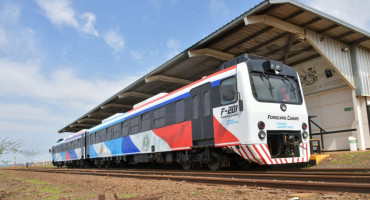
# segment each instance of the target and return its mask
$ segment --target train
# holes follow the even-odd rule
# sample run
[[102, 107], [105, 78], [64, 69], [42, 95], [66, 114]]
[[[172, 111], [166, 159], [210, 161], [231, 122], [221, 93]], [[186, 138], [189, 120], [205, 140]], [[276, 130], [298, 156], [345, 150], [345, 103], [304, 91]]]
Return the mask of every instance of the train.
[[115, 116], [87, 130], [82, 130], [71, 136], [60, 140], [50, 149], [53, 159], [53, 165], [59, 167], [103, 167], [158, 163], [167, 164], [179, 164], [186, 170], [202, 167], [207, 167], [211, 170], [219, 170], [235, 164], [239, 166], [248, 166], [252, 164], [265, 165], [284, 165], [309, 162], [310, 152], [308, 125], [308, 115], [298, 74], [294, 69], [278, 61], [247, 54], [244, 54], [222, 64], [218, 71], [170, 93], [158, 95], [134, 106], [132, 110]]

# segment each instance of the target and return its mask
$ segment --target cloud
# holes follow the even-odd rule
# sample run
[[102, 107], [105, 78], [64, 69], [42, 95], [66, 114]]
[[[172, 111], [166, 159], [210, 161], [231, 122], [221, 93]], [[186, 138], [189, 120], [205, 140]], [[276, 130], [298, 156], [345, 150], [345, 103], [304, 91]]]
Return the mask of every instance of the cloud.
[[18, 59], [22, 59], [26, 57], [31, 57], [39, 53], [36, 47], [36, 43], [35, 36], [33, 29], [26, 27], [22, 26], [19, 22], [19, 17], [20, 19], [22, 13], [20, 8], [17, 4], [13, 3], [6, 3], [0, 11], [0, 57], [13, 57]]
[[96, 19], [95, 15], [91, 13], [83, 13], [81, 16], [81, 18], [86, 20], [86, 22], [85, 24], [81, 29], [83, 32], [94, 35], [97, 37], [99, 37], [99, 35], [98, 31], [94, 28], [94, 24]]
[[312, 7], [324, 12], [337, 18], [345, 21], [350, 24], [352, 24], [360, 28], [364, 29], [368, 31], [370, 30], [370, 13], [368, 9], [370, 6], [370, 1], [356, 0], [350, 0], [352, 1], [344, 0], [336, 0], [334, 4], [332, 0], [312, 0], [303, 2], [307, 4]]
[[210, 4], [209, 5], [209, 10], [210, 14], [214, 17], [222, 16], [226, 16], [226, 15], [230, 14], [230, 10], [229, 9], [223, 0], [211, 0]]
[[41, 73], [40, 61], [28, 61], [23, 63], [11, 61], [4, 59], [0, 59], [0, 99], [8, 99], [12, 100], [17, 99], [27, 99], [44, 104], [54, 105], [62, 107], [66, 109], [77, 109], [85, 111], [89, 109], [106, 99], [137, 79], [139, 77], [121, 76], [107, 80], [80, 78], [74, 70], [66, 68], [53, 71], [49, 74]]
[[[99, 37], [98, 31], [94, 28], [94, 24], [96, 19], [95, 15], [93, 13], [87, 12], [80, 14], [78, 18], [74, 9], [70, 7], [70, 2], [67, 0], [36, 0], [36, 2], [44, 11], [47, 17], [51, 23], [57, 26], [68, 26], [72, 27], [81, 32]], [[77, 19], [81, 19], [80, 23]]]
[[8, 23], [11, 22], [16, 22], [18, 21], [21, 14], [21, 12], [19, 6], [16, 4], [9, 2], [4, 5], [4, 8], [0, 15], [1, 18], [5, 21], [5, 19]]
[[117, 53], [122, 50], [123, 50], [124, 46], [124, 41], [122, 36], [116, 31], [110, 30], [104, 36], [104, 40], [108, 46], [112, 48], [113, 49], [115, 53]]
[[180, 41], [176, 40], [172, 38], [171, 38], [167, 40], [166, 45], [169, 49], [169, 53], [167, 55], [167, 59], [171, 59], [172, 58], [178, 54], [180, 53], [180, 49], [181, 45]]

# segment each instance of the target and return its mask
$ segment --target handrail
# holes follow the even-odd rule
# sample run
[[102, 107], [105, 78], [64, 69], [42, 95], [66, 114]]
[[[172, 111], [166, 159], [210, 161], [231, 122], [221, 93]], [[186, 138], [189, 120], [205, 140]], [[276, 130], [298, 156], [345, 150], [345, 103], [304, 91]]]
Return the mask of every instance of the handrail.
[[314, 124], [318, 129], [319, 127], [320, 133], [317, 134], [320, 134], [321, 140], [321, 146], [324, 150], [325, 149], [324, 146], [323, 138], [323, 134], [326, 134], [327, 132], [315, 122], [311, 119], [316, 117], [318, 116], [309, 116], [310, 128], [310, 137], [312, 140], [312, 134], [313, 136], [311, 129], [312, 125], [311, 127], [311, 124]]
[[[316, 117], [318, 116], [309, 116], [310, 128], [309, 126], [310, 135], [310, 139], [312, 139], [312, 136], [315, 135], [320, 135], [321, 139], [321, 147], [324, 149], [323, 135], [330, 134], [346, 132], [355, 131], [358, 129], [349, 129], [333, 131], [326, 131], [315, 122], [311, 119]], [[312, 128], [311, 124], [315, 125], [318, 129], [319, 127], [320, 132], [318, 133], [312, 133]]]

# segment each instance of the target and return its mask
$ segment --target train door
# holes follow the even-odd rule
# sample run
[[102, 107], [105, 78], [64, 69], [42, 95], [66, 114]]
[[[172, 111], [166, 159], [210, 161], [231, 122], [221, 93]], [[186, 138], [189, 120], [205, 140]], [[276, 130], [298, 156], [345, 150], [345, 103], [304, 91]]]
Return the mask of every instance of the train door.
[[193, 145], [194, 147], [201, 146], [205, 146], [214, 145], [213, 121], [212, 101], [211, 86], [210, 82], [202, 85], [195, 88], [190, 91], [192, 103], [192, 114], [193, 112], [192, 121], [192, 129]]
[[87, 131], [84, 135], [84, 140], [83, 138], [84, 143], [83, 144], [83, 148], [85, 153], [85, 157], [83, 158], [88, 158], [89, 156], [89, 148], [88, 148], [89, 146], [91, 135], [88, 135]]

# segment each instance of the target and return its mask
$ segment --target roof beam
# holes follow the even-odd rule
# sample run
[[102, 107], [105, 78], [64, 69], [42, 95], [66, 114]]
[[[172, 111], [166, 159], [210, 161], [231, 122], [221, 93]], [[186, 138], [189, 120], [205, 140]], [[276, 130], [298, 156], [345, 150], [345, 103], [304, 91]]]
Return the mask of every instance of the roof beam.
[[318, 33], [323, 33], [338, 27], [340, 26], [338, 24], [334, 24], [330, 26], [319, 31], [316, 32]]
[[246, 50], [246, 52], [254, 52], [259, 49], [265, 46], [270, 44], [275, 41], [281, 38], [285, 37], [291, 33], [287, 32], [284, 32], [286, 33], [283, 33], [272, 38], [264, 42], [259, 44], [260, 45], [257, 45], [250, 49]]
[[216, 58], [223, 60], [230, 60], [234, 58], [235, 56], [231, 54], [222, 52], [207, 48], [202, 48], [204, 49], [199, 49], [188, 51], [188, 54], [191, 59], [191, 57], [202, 56], [204, 55]]
[[91, 127], [96, 125], [88, 124], [81, 124], [77, 123], [79, 124], [73, 124], [69, 126], [70, 128], [77, 127]]
[[66, 132], [77, 132], [83, 129], [81, 128], [66, 128], [61, 131]]
[[154, 75], [156, 76], [145, 77], [145, 82], [147, 83], [159, 81], [169, 82], [173, 83], [186, 85], [192, 83], [192, 81], [184, 79], [178, 78], [162, 75]]
[[153, 96], [154, 95], [140, 92], [136, 92], [132, 91], [133, 92], [126, 92], [118, 95], [119, 98], [132, 97], [136, 97], [149, 98]]
[[107, 116], [111, 116], [112, 115], [116, 113], [114, 113], [108, 112], [100, 110], [101, 111], [98, 111], [94, 113], [88, 114], [88, 117], [96, 117], [100, 115], [105, 115], [104, 118]]
[[370, 39], [366, 36], [365, 37], [358, 39], [349, 43], [349, 45], [353, 45], [361, 43]]
[[339, 39], [344, 37], [355, 33], [354, 31], [349, 31], [347, 32], [346, 32], [340, 35], [333, 37], [333, 39]]
[[100, 119], [89, 118], [85, 118], [85, 119], [78, 120], [78, 123], [89, 122], [97, 122], [101, 123], [102, 120]]
[[292, 45], [296, 37], [296, 35], [295, 34], [291, 34], [288, 41], [288, 46], [287, 44], [286, 48], [284, 52], [284, 55], [282, 57], [283, 63], [286, 63], [287, 60], [291, 50]]
[[[248, 41], [253, 39], [258, 36], [274, 28], [270, 26], [271, 27], [267, 27], [255, 33], [240, 41], [235, 43], [229, 47], [224, 50], [224, 51], [228, 51], [242, 44], [243, 44]], [[286, 21], [291, 19], [303, 13], [304, 11], [302, 10], [300, 10], [296, 12], [282, 19], [282, 20]]]
[[289, 64], [289, 66], [292, 66], [297, 65], [304, 62], [317, 58], [321, 56], [320, 54], [315, 54], [313, 55], [308, 57], [297, 61]]
[[111, 104], [106, 104], [101, 106], [101, 109], [114, 108], [119, 108], [128, 109], [132, 109], [132, 106], [130, 105], [119, 104], [113, 103], [109, 103]]
[[266, 24], [282, 30], [297, 34], [301, 34], [304, 35], [304, 29], [298, 26], [292, 24], [267, 15], [257, 15], [253, 16], [248, 16], [244, 18], [245, 25], [260, 24]]

